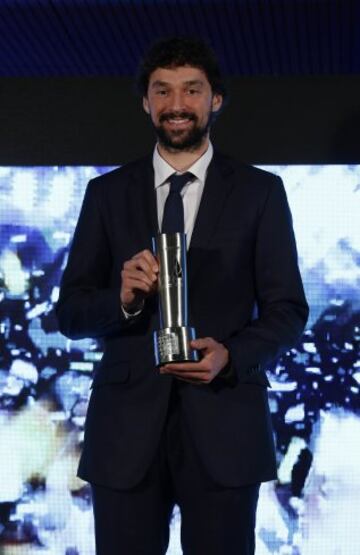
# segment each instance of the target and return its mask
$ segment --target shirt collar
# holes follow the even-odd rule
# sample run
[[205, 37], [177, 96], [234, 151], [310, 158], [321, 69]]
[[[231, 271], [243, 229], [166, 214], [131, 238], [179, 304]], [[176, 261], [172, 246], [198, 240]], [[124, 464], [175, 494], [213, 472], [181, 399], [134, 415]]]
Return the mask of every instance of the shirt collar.
[[[176, 170], [167, 162], [161, 157], [158, 151], [157, 145], [156, 144], [153, 155], [153, 161], [155, 184], [156, 189], [170, 179], [169, 178]], [[207, 170], [213, 155], [213, 147], [210, 141], [209, 146], [203, 155], [190, 167], [186, 170], [192, 173], [200, 182], [204, 183], [205, 181]]]

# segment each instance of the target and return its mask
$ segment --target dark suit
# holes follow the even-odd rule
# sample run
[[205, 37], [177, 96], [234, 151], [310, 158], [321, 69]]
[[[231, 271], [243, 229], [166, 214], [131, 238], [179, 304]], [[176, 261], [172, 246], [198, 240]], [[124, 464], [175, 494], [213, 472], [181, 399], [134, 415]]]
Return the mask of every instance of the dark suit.
[[[290, 212], [281, 180], [272, 174], [238, 163], [220, 154], [215, 154], [210, 166], [188, 254], [190, 320], [199, 337], [209, 336], [226, 345], [230, 353], [233, 376], [230, 380], [219, 376], [209, 385], [182, 384], [182, 397], [184, 418], [199, 457], [208, 473], [217, 484], [233, 487], [274, 479], [276, 471], [271, 422], [267, 399], [266, 365], [296, 342], [306, 322], [308, 310], [299, 273]], [[124, 262], [143, 249], [151, 249], [151, 238], [158, 230], [152, 161], [149, 156], [93, 180], [88, 186], [63, 280], [57, 310], [61, 331], [70, 338], [94, 337], [104, 339], [104, 356], [95, 373], [86, 426], [84, 447], [79, 469], [80, 477], [96, 484], [116, 488], [130, 488], [139, 483], [149, 466], [159, 443], [167, 413], [172, 378], [158, 374], [154, 367], [152, 332], [159, 326], [157, 297], [147, 299], [142, 313], [132, 321], [126, 320], [120, 308], [120, 274]]]

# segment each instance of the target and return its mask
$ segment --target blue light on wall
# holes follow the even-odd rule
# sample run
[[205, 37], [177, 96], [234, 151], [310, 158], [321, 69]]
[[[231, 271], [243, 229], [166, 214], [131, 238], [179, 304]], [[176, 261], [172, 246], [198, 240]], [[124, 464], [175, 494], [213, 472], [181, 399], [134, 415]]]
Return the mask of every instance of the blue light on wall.
[[[21, 544], [22, 552], [57, 555], [90, 555], [95, 554], [90, 494], [88, 486], [75, 477], [81, 445], [92, 370], [101, 357], [101, 346], [93, 340], [70, 341], [58, 332], [54, 312], [60, 279], [87, 182], [91, 178], [112, 168], [78, 167], [1, 167], [0, 172], [0, 532], [1, 552], [10, 555], [15, 544]], [[274, 166], [265, 168], [283, 177], [293, 216], [301, 269], [311, 310], [308, 327], [299, 343], [270, 368], [268, 374], [271, 382], [270, 405], [274, 423], [279, 464], [279, 480], [262, 486], [257, 522], [257, 555], [278, 554], [310, 555], [316, 553], [354, 555], [359, 553], [360, 527], [354, 524], [360, 513], [360, 426], [359, 409], [360, 369], [359, 350], [360, 328], [358, 291], [360, 284], [360, 229], [358, 209], [360, 189], [360, 166]], [[180, 514], [175, 510], [168, 554], [181, 554], [179, 536]]]

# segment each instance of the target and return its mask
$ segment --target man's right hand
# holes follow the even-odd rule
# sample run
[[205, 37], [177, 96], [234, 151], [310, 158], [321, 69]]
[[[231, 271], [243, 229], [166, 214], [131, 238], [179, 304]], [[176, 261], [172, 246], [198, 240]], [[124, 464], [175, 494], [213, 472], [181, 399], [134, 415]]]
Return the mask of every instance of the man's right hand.
[[122, 281], [120, 295], [121, 304], [127, 312], [131, 312], [135, 311], [141, 307], [143, 300], [148, 296], [157, 291], [158, 281], [159, 266], [157, 261], [153, 254], [148, 250], [144, 250], [135, 255], [129, 260], [124, 263], [121, 275]]

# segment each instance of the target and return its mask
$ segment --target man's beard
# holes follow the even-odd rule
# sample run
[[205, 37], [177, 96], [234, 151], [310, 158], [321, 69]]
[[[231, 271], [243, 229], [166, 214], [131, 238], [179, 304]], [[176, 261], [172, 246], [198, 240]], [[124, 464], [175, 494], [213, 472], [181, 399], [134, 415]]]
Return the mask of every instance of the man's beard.
[[[194, 150], [203, 144], [204, 140], [208, 133], [212, 122], [212, 112], [209, 112], [208, 118], [206, 124], [203, 126], [198, 125], [198, 120], [197, 116], [189, 112], [169, 112], [160, 116], [159, 120], [160, 124], [158, 126], [154, 126], [159, 142], [165, 149], [173, 151], [181, 151]], [[161, 124], [166, 121], [175, 118], [184, 119], [186, 118], [195, 123], [190, 129], [182, 130], [183, 129], [169, 131]]]

